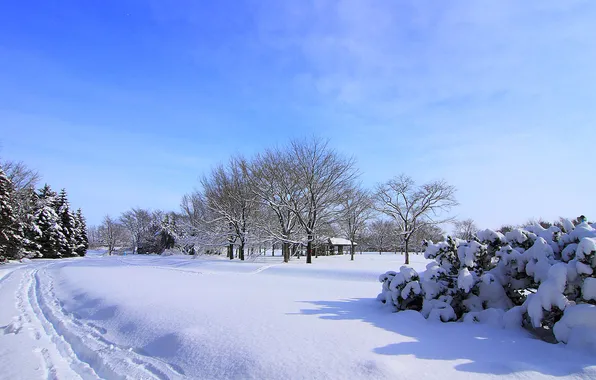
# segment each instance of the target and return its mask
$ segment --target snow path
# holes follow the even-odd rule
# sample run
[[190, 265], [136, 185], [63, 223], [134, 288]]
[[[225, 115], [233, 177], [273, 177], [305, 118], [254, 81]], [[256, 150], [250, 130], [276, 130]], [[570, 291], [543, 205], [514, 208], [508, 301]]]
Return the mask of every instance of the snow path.
[[[4, 330], [4, 338], [0, 347], [0, 355], [7, 363], [1, 367], [6, 371], [7, 378], [24, 378], [65, 379], [80, 378], [75, 372], [71, 370], [68, 362], [57, 350], [53, 342], [57, 335], [46, 334], [47, 324], [39, 308], [35, 278], [36, 269], [32, 269], [25, 266], [21, 268], [15, 268], [9, 275], [5, 276], [1, 285], [0, 302], [4, 307], [0, 312], [3, 321], [8, 314], [12, 312], [12, 322], [0, 328]], [[27, 361], [34, 364], [32, 368], [28, 366], [20, 371], [13, 365], [23, 360], [23, 356], [27, 356]], [[13, 303], [8, 299], [13, 294]]]
[[[195, 260], [184, 257], [130, 256], [124, 257], [101, 257], [54, 261], [37, 261], [14, 268], [0, 280], [0, 379], [360, 379], [529, 378], [596, 378], [596, 359], [561, 345], [552, 345], [530, 338], [524, 331], [507, 331], [480, 325], [429, 323], [414, 312], [392, 313], [373, 299], [381, 287], [376, 278], [380, 272], [398, 268], [396, 257], [376, 257], [363, 255], [351, 263], [347, 257], [321, 258], [311, 266], [294, 263], [284, 265], [275, 260], [245, 263], [216, 260]], [[425, 261], [419, 258], [412, 264], [418, 269], [424, 268]]]
[[88, 322], [82, 322], [63, 308], [63, 304], [54, 294], [52, 277], [48, 275], [47, 268], [65, 266], [61, 263], [57, 262], [32, 268], [26, 268], [16, 271], [20, 281], [16, 291], [15, 304], [18, 314], [9, 325], [3, 327], [4, 333], [17, 335], [24, 329], [28, 330], [35, 341], [43, 341], [32, 351], [40, 356], [40, 366], [41, 378], [54, 379], [80, 378], [85, 379], [178, 379], [183, 377], [180, 371], [158, 359], [146, 356], [138, 352], [132, 347], [121, 346], [104, 338], [105, 329]]

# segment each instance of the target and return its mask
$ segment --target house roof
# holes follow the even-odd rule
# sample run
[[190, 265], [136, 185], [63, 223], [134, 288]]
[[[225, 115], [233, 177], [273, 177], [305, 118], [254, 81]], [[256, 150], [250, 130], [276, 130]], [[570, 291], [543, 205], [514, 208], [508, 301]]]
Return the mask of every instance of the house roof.
[[[335, 237], [333, 238], [329, 238], [329, 242], [331, 245], [340, 246], [348, 246], [352, 244], [353, 243], [349, 240], [344, 238], [339, 238]], [[355, 243], [354, 241], [354, 245], [358, 245]]]

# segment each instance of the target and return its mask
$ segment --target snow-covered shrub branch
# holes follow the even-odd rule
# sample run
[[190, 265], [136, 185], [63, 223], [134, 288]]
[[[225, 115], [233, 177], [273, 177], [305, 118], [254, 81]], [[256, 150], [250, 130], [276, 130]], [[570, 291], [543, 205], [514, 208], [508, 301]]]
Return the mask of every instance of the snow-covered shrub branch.
[[436, 320], [488, 323], [504, 327], [525, 327], [546, 340], [587, 345], [596, 349], [596, 225], [583, 220], [573, 223], [565, 219], [557, 226], [544, 227], [538, 224], [513, 229], [504, 234], [490, 230], [479, 231], [469, 241], [449, 237], [443, 242], [426, 244], [425, 257], [431, 260], [422, 276], [412, 269], [404, 266], [397, 272], [388, 272], [378, 277], [383, 287], [377, 299], [397, 310], [413, 309], [421, 312], [425, 318]]

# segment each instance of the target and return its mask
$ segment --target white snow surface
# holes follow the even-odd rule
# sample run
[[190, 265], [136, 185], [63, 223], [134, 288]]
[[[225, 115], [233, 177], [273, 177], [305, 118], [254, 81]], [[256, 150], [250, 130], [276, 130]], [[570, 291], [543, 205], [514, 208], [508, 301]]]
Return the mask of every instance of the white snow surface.
[[589, 301], [590, 300], [596, 301], [596, 278], [586, 278], [582, 286], [582, 298]]
[[490, 229], [484, 229], [486, 230], [481, 230], [477, 232], [477, 236], [480, 241], [484, 242], [505, 241], [505, 236], [502, 234], [498, 232], [494, 231]]
[[[443, 324], [425, 320], [420, 313], [408, 311], [394, 313], [375, 299], [378, 289], [378, 274], [403, 265], [403, 255], [362, 254], [351, 262], [348, 255], [316, 258], [309, 267], [300, 260], [283, 265], [278, 257], [246, 262], [190, 258], [183, 256], [97, 256], [72, 259], [42, 260], [2, 266], [0, 273], [0, 379], [392, 379], [537, 378], [596, 378], [596, 361], [594, 356], [567, 346], [550, 344], [531, 338], [524, 330], [504, 330], [500, 326], [460, 323]], [[412, 265], [423, 277], [427, 261], [421, 255], [411, 255]], [[477, 314], [477, 320], [497, 320], [494, 311]], [[578, 318], [568, 314], [569, 328], [562, 333], [572, 334]]]
[[467, 268], [462, 268], [459, 272], [457, 284], [458, 284], [458, 288], [463, 290], [467, 293], [469, 293], [475, 282], [473, 275], [470, 272]]
[[554, 334], [558, 340], [566, 343], [571, 347], [596, 355], [596, 306], [588, 304], [574, 305], [566, 309], [564, 314], [560, 321], [554, 325]]
[[592, 254], [594, 252], [596, 252], [596, 238], [591, 238], [585, 237], [584, 239], [583, 237], [577, 247], [576, 254], [579, 259], [584, 259], [588, 256]]

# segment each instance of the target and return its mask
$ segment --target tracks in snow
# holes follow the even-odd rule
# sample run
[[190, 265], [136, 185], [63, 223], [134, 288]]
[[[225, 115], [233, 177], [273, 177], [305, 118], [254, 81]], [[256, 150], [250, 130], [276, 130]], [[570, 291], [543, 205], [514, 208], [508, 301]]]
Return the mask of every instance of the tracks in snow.
[[54, 282], [47, 269], [57, 264], [52, 264], [36, 268], [24, 268], [20, 285], [16, 297], [16, 305], [20, 314], [11, 325], [14, 333], [18, 333], [24, 329], [28, 330], [32, 339], [39, 342], [49, 340], [56, 349], [57, 353], [40, 344], [36, 351], [40, 356], [41, 364], [47, 379], [65, 378], [60, 373], [61, 368], [68, 367], [81, 379], [97, 379], [101, 378], [118, 379], [179, 379], [184, 377], [184, 372], [157, 358], [144, 355], [141, 351], [134, 348], [117, 344], [106, 337], [106, 330], [89, 322], [76, 318], [74, 314], [67, 311], [54, 292]]

